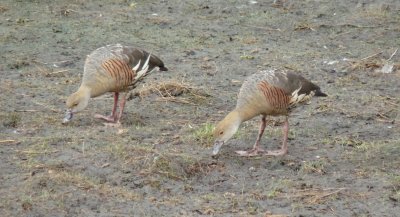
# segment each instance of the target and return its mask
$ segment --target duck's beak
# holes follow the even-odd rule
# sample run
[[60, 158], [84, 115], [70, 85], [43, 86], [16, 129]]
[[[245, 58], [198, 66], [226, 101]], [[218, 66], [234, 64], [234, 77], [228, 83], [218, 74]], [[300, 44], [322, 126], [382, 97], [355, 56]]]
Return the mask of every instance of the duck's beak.
[[218, 140], [214, 142], [213, 150], [212, 155], [214, 156], [218, 154], [220, 149], [224, 143], [224, 141], [218, 141]]
[[73, 115], [73, 113], [71, 109], [68, 109], [66, 112], [65, 116], [62, 122], [64, 124], [68, 122], [72, 119]]

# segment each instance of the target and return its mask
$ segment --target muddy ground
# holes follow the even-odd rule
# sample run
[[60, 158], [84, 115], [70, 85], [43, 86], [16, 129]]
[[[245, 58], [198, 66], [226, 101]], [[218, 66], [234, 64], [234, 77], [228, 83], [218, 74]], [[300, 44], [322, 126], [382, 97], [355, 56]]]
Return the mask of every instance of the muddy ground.
[[[400, 45], [400, 2], [396, 0], [346, 0], [264, 1], [134, 1], [124, 0], [102, 1], [43, 1], [1, 0], [0, 5], [0, 106], [0, 216], [397, 216], [400, 212], [400, 87], [400, 51], [396, 52]], [[329, 96], [325, 98], [314, 98], [310, 103], [295, 110], [290, 118], [289, 154], [282, 157], [236, 157], [234, 150], [251, 148], [257, 134], [259, 117], [244, 123], [235, 137], [221, 151], [218, 159], [211, 158], [211, 131], [216, 122], [235, 106], [237, 92], [245, 77], [268, 66], [296, 71], [318, 84]], [[67, 125], [61, 125], [67, 96], [79, 87], [85, 55], [98, 47], [114, 43], [121, 43], [141, 47], [161, 57], [170, 71], [165, 73], [155, 70], [133, 93], [125, 112], [121, 128], [109, 128], [92, 116], [96, 113], [107, 114], [111, 109], [113, 101], [111, 93], [91, 100], [87, 109], [78, 115]], [[271, 118], [263, 142], [264, 146], [272, 149], [280, 147], [282, 118]]]

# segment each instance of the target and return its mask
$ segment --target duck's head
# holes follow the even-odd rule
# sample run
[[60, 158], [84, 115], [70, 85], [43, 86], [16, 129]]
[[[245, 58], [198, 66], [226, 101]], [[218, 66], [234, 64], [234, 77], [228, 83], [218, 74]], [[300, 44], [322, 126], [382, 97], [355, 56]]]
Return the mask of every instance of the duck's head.
[[67, 109], [65, 116], [62, 123], [66, 123], [70, 121], [75, 113], [77, 113], [81, 111], [87, 107], [90, 97], [90, 90], [87, 88], [82, 88], [82, 87], [78, 89], [78, 91], [70, 95], [66, 101]]
[[217, 155], [220, 149], [237, 131], [242, 121], [240, 117], [238, 112], [234, 111], [232, 111], [220, 122], [219, 122], [214, 130], [213, 135], [214, 133], [214, 143], [212, 155]]

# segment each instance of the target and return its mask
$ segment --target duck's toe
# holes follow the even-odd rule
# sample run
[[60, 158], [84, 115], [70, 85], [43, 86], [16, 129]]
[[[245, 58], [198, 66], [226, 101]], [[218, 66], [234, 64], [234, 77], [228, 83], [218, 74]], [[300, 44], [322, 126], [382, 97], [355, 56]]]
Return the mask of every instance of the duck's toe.
[[95, 114], [94, 116], [95, 118], [104, 120], [111, 123], [116, 123], [116, 117], [112, 116], [114, 115], [106, 116], [99, 114]]
[[248, 157], [257, 156], [260, 154], [264, 153], [265, 151], [263, 149], [259, 148], [253, 148], [253, 149], [246, 151], [238, 150], [240, 151], [235, 151], [237, 155], [238, 154], [240, 156]]

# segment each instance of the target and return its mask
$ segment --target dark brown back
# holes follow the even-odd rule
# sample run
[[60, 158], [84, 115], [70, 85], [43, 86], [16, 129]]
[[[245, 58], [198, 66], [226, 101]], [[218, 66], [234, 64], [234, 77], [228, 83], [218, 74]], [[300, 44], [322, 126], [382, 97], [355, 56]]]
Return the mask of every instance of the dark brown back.
[[[129, 46], [125, 46], [123, 49], [123, 53], [129, 57], [129, 64], [132, 66], [136, 66], [140, 59], [141, 61], [139, 69], [140, 70], [145, 62], [149, 54], [148, 52], [134, 47]], [[149, 71], [150, 71], [156, 67], [158, 67], [162, 71], [168, 71], [163, 62], [160, 58], [152, 54], [151, 55], [149, 62]]]

